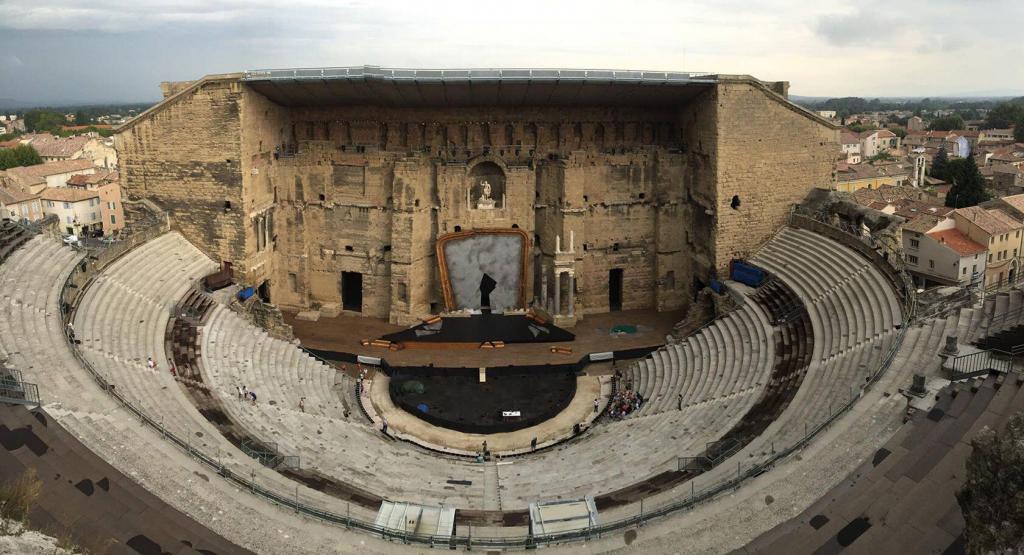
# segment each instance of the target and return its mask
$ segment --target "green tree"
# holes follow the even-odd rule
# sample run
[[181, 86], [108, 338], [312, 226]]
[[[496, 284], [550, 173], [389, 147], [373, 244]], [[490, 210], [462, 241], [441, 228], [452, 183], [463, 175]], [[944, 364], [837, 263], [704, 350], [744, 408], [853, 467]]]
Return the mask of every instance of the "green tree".
[[80, 109], [75, 112], [75, 125], [87, 125], [91, 123], [91, 119], [88, 115], [84, 110]]
[[1014, 138], [1016, 142], [1020, 143], [1024, 143], [1024, 115], [1019, 119], [1018, 119], [1014, 125]]
[[1002, 433], [985, 427], [971, 442], [972, 450], [966, 462], [966, 482], [956, 495], [965, 520], [965, 536], [968, 553], [992, 553], [1019, 552], [1024, 549], [1024, 413], [1018, 413], [1010, 419]]
[[907, 134], [907, 130], [903, 127], [892, 128], [891, 130], [895, 135], [901, 139], [905, 138]]
[[932, 121], [929, 126], [929, 130], [938, 130], [942, 131], [957, 130], [965, 129], [965, 123], [962, 117], [958, 114], [937, 118]]
[[34, 148], [29, 145], [20, 145], [16, 147], [5, 149], [0, 149], [0, 170], [4, 170], [15, 167], [41, 164], [42, 160]]
[[65, 119], [63, 114], [54, 110], [44, 109], [34, 109], [25, 113], [24, 118], [27, 130], [37, 132], [55, 132], [60, 130], [61, 126], [65, 124]]
[[947, 162], [947, 176], [946, 180], [951, 182], [952, 186], [946, 197], [946, 206], [957, 208], [974, 206], [990, 198], [984, 187], [984, 180], [973, 157], [968, 156], [967, 158], [960, 158]]
[[1024, 118], [1024, 97], [1007, 102], [1001, 103], [995, 106], [987, 115], [984, 127], [988, 129], [998, 128], [1001, 129], [1008, 128], [1016, 122]]
[[944, 146], [941, 147], [933, 158], [929, 174], [933, 178], [947, 181], [948, 167], [949, 162], [947, 153]]

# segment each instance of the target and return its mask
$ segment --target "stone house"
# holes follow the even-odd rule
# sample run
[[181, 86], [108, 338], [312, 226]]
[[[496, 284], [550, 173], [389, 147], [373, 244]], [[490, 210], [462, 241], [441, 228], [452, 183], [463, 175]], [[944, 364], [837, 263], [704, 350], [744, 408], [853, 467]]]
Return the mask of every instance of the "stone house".
[[48, 215], [53, 214], [59, 218], [60, 227], [66, 234], [90, 234], [91, 232], [103, 230], [103, 223], [100, 197], [98, 192], [74, 187], [64, 187], [62, 188], [47, 188], [39, 196], [42, 202], [43, 212]]
[[16, 188], [7, 188], [0, 184], [0, 219], [9, 219], [19, 221], [37, 221], [43, 218], [44, 215], [39, 197]]
[[976, 206], [957, 209], [952, 213], [956, 229], [976, 243], [987, 246], [985, 281], [986, 286], [1016, 281], [1019, 277], [1020, 260], [1021, 254], [1023, 221], [1012, 215], [1015, 209], [1005, 204], [994, 204], [987, 203], [988, 207]]
[[900, 138], [891, 131], [887, 129], [866, 130], [858, 135], [861, 145], [860, 151], [862, 158], [870, 158], [884, 152], [894, 153], [899, 150], [901, 142]]
[[903, 248], [907, 268], [919, 286], [928, 287], [935, 285], [951, 285], [966, 286], [982, 281], [985, 275], [987, 256], [987, 248], [969, 237], [956, 228], [956, 220], [946, 215], [938, 215], [926, 214], [909, 220], [903, 226]]
[[64, 160], [48, 162], [32, 166], [25, 166], [12, 168], [0, 173], [0, 181], [6, 182], [9, 188], [17, 188], [32, 194], [37, 194], [47, 188], [54, 188], [65, 187], [72, 176], [94, 174], [97, 170], [90, 160], [78, 159], [74, 160]]

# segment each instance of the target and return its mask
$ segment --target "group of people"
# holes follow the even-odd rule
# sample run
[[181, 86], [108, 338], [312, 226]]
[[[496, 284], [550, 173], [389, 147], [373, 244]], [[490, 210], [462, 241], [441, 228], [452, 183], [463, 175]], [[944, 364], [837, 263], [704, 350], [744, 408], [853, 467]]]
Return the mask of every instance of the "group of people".
[[623, 418], [640, 408], [644, 401], [643, 397], [639, 392], [635, 392], [628, 388], [622, 388], [617, 391], [608, 404], [608, 415], [613, 418]]
[[236, 386], [239, 401], [244, 401], [248, 400], [255, 407], [257, 399], [257, 394], [253, 391], [247, 389], [245, 385]]

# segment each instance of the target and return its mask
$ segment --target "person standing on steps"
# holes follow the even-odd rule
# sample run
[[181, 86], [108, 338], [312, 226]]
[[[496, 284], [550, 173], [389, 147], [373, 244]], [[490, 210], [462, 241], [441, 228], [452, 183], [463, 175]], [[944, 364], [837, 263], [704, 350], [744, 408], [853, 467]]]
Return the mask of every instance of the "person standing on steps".
[[244, 394], [242, 386], [236, 386], [238, 398], [239, 402], [244, 400]]
[[595, 398], [593, 402], [593, 407], [595, 415], [597, 412], [598, 414], [600, 402], [598, 398]]
[[305, 412], [304, 408], [305, 404], [305, 397], [301, 397], [299, 401], [299, 407], [300, 411], [304, 413]]
[[388, 435], [388, 423], [386, 419], [387, 418], [382, 417], [381, 420], [382, 426], [381, 430], [384, 435]]
[[148, 357], [147, 360], [147, 368], [153, 371], [156, 367], [156, 365], [152, 358], [153, 357]]

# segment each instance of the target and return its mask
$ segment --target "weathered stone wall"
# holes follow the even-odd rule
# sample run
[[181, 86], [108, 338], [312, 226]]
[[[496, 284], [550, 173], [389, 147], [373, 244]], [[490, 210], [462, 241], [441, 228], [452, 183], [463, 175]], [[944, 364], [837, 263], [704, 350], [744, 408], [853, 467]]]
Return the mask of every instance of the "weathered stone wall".
[[242, 197], [240, 96], [242, 86], [234, 79], [212, 79], [180, 92], [178, 97], [156, 107], [150, 116], [140, 118], [115, 135], [115, 144], [120, 158], [123, 192], [133, 199], [145, 197], [155, 201], [171, 215], [172, 225], [199, 248], [216, 259], [232, 261], [243, 258], [245, 250]]
[[[538, 240], [540, 257], [532, 257], [527, 290], [537, 296], [541, 268], [550, 266], [558, 235], [567, 249], [571, 230], [576, 236], [578, 266], [577, 305], [580, 313], [608, 310], [607, 271], [613, 267], [626, 269], [623, 308], [673, 307], [681, 305], [682, 295], [661, 303], [655, 290], [655, 192], [678, 188], [686, 160], [667, 152], [678, 149], [673, 111], [588, 109], [512, 108], [427, 110], [344, 107], [325, 109], [285, 109], [266, 105], [247, 91], [245, 115], [258, 121], [244, 125], [246, 158], [254, 164], [242, 169], [247, 191], [276, 191], [274, 270], [270, 279], [272, 301], [288, 308], [340, 302], [339, 273], [352, 270], [363, 274], [363, 313], [405, 324], [443, 307], [434, 248], [438, 235], [462, 230], [517, 227]], [[468, 193], [480, 168], [497, 168], [504, 179], [496, 209], [478, 210]], [[251, 206], [247, 195], [246, 208], [257, 213], [266, 208], [258, 199]], [[581, 248], [590, 235], [596, 243], [593, 254]], [[627, 226], [615, 218], [616, 213], [632, 213]], [[683, 264], [686, 260], [678, 255], [664, 264]], [[247, 267], [259, 267], [258, 259], [251, 254]], [[553, 295], [554, 279], [549, 274], [549, 296]], [[678, 230], [681, 219], [664, 226]]]
[[[128, 195], [151, 197], [172, 211], [175, 226], [197, 245], [219, 259], [232, 261], [240, 279], [251, 286], [266, 283], [273, 303], [289, 309], [343, 303], [341, 272], [362, 273], [362, 313], [404, 324], [444, 307], [434, 247], [439, 236], [461, 230], [517, 227], [533, 239], [527, 297], [539, 298], [546, 279], [548, 300], [554, 297], [556, 241], [574, 253], [559, 255], [575, 269], [576, 316], [609, 310], [609, 270], [623, 270], [622, 308], [684, 309], [700, 287], [725, 269], [730, 259], [764, 242], [782, 222], [787, 210], [812, 188], [830, 182], [838, 133], [751, 78], [725, 78], [674, 108], [536, 107], [389, 108], [358, 106], [295, 108], [280, 107], [236, 80], [210, 78], [176, 91], [167, 102], [117, 137]], [[477, 206], [481, 175], [493, 181], [495, 209], [486, 210]], [[570, 298], [564, 284], [560, 292], [564, 304]], [[740, 206], [729, 205], [736, 194]]]
[[[838, 148], [838, 131], [747, 79], [724, 80], [717, 85], [716, 150], [716, 175], [713, 200], [714, 220], [714, 267], [724, 274], [732, 257], [744, 255], [761, 244], [784, 223], [786, 214], [791, 206], [799, 203], [812, 188], [832, 183]], [[737, 208], [731, 207], [734, 197], [740, 202]]]

